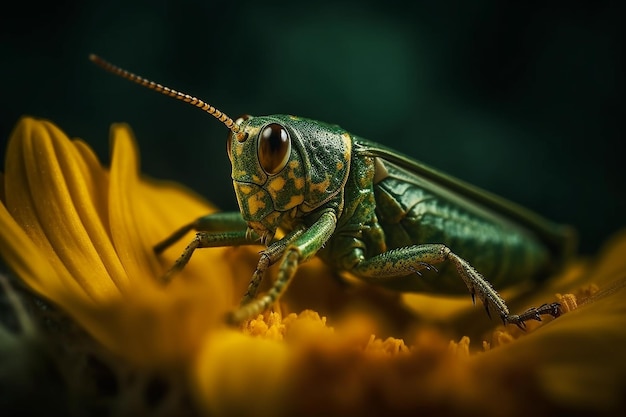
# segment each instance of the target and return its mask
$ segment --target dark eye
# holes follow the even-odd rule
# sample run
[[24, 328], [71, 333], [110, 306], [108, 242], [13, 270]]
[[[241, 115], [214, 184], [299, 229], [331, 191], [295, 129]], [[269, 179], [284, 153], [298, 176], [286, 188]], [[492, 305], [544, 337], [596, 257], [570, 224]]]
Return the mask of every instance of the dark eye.
[[[229, 158], [233, 158], [231, 156], [231, 145], [233, 137], [233, 132], [229, 131], [227, 142], [227, 152], [229, 156]], [[236, 119], [234, 122], [236, 125], [240, 125], [243, 121], [247, 120], [252, 116], [245, 114]]]
[[260, 134], [258, 142], [258, 153], [259, 161], [263, 169], [270, 175], [275, 174], [281, 170], [286, 164], [290, 156], [291, 146], [289, 135], [284, 127], [276, 123], [272, 123], [265, 127]]

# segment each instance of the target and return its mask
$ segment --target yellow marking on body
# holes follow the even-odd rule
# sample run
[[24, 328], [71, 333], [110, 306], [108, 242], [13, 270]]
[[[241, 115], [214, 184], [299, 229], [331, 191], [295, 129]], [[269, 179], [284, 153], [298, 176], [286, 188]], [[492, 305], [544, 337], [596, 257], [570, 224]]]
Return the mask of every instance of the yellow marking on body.
[[263, 193], [264, 192], [260, 191], [248, 197], [247, 202], [249, 214], [253, 216], [260, 210], [265, 209], [265, 203], [263, 199]]
[[240, 178], [246, 176], [246, 172], [245, 170], [241, 170], [233, 166], [232, 169], [232, 176], [235, 178]]
[[303, 195], [299, 195], [297, 196], [291, 196], [290, 200], [287, 206], [285, 207], [289, 208], [292, 208], [300, 204], [304, 201], [304, 197]]
[[344, 157], [344, 159], [346, 162], [350, 160], [351, 154], [351, 150], [352, 140], [350, 135], [346, 132], [344, 132], [341, 136], [345, 146]]
[[235, 152], [237, 156], [241, 156], [243, 152], [243, 146], [239, 145], [238, 147], [238, 142], [235, 142], [234, 149]]
[[359, 183], [360, 187], [366, 187], [371, 184], [372, 180], [376, 173], [374, 161], [377, 158], [368, 158], [364, 158], [367, 168], [364, 172], [364, 175], [359, 176]]
[[301, 190], [304, 188], [305, 182], [304, 178], [300, 177], [296, 178], [293, 178], [294, 182], [294, 185], [297, 190]]
[[238, 187], [238, 188], [241, 192], [245, 194], [249, 194], [253, 189], [252, 187], [248, 185], [244, 185], [240, 184]]
[[264, 225], [270, 229], [274, 229], [280, 225], [278, 224], [280, 220], [281, 212], [277, 211], [273, 211], [265, 217], [262, 221]]
[[299, 161], [295, 160], [294, 161], [290, 161], [288, 165], [290, 169], [287, 175], [288, 178], [293, 180], [296, 190], [301, 190], [304, 188], [305, 182], [303, 177], [299, 176], [296, 175], [296, 171], [295, 170], [300, 167], [300, 165]]
[[282, 176], [278, 176], [269, 181], [268, 186], [269, 190], [273, 192], [272, 194], [274, 194], [280, 191], [284, 188], [286, 181]]
[[342, 170], [344, 165], [343, 162], [339, 161], [338, 161], [336, 165], [336, 167], [337, 171], [341, 171]]
[[252, 181], [256, 183], [261, 183], [261, 179], [258, 175], [254, 174], [252, 176]]
[[311, 191], [317, 191], [321, 193], [325, 193], [330, 185], [331, 181], [331, 177], [327, 174], [325, 180], [319, 183], [311, 183], [309, 187], [310, 192]]

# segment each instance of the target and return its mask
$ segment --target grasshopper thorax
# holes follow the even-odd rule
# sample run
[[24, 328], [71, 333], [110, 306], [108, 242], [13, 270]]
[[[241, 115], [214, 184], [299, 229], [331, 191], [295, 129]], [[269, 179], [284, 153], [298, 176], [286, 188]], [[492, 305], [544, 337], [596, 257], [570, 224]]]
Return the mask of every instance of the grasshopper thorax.
[[295, 217], [300, 213], [304, 214], [313, 211], [339, 194], [347, 179], [350, 166], [351, 139], [348, 133], [336, 126], [287, 115], [271, 115], [273, 116], [252, 117], [248, 116], [240, 118], [235, 122], [246, 139], [240, 140], [241, 135], [229, 135], [228, 152], [232, 167], [232, 176], [234, 187], [241, 213], [250, 226], [258, 232], [275, 231], [283, 222], [285, 216]]

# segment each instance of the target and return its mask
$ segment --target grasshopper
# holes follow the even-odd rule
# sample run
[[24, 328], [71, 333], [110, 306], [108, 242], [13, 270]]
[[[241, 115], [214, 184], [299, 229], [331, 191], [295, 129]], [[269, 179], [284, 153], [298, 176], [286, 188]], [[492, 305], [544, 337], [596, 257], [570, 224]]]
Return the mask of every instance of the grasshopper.
[[[531, 308], [519, 314], [511, 314], [504, 300], [494, 288], [542, 278], [559, 267], [573, 250], [576, 236], [572, 228], [555, 224], [520, 206], [434, 169], [394, 150], [350, 133], [339, 126], [289, 115], [244, 116], [234, 120], [204, 101], [153, 82], [122, 69], [92, 54], [91, 61], [112, 73], [199, 108], [215, 117], [229, 129], [227, 151], [232, 167], [232, 180], [240, 212], [220, 212], [201, 217], [179, 229], [153, 248], [158, 255], [193, 229], [198, 232], [163, 278], [166, 283], [188, 263], [195, 250], [201, 248], [260, 244], [265, 246], [240, 305], [227, 318], [233, 324], [243, 323], [270, 308], [286, 290], [299, 265], [316, 255], [337, 270], [346, 271], [366, 282], [401, 291], [427, 291], [445, 293], [469, 291], [474, 302], [476, 297], [482, 301], [489, 317], [494, 311], [504, 323], [524, 328], [527, 320], [541, 320], [542, 315], [559, 316], [559, 303], [553, 303]], [[279, 267], [274, 284], [264, 295], [256, 295], [268, 268], [279, 261]], [[286, 234], [275, 240], [275, 233], [280, 227]]]

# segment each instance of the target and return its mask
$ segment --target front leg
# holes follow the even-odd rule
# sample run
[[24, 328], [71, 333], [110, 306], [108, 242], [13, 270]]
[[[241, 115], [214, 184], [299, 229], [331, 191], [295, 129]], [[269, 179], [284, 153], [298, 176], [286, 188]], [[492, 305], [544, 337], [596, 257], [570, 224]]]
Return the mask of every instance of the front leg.
[[[317, 221], [310, 227], [294, 236], [291, 242], [287, 244], [282, 244], [284, 254], [281, 261], [277, 277], [272, 287], [266, 294], [243, 305], [228, 315], [227, 319], [230, 324], [239, 324], [263, 312], [279, 299], [286, 289], [297, 269], [299, 264], [314, 256], [317, 252], [328, 240], [332, 235], [335, 229], [337, 221], [335, 213], [331, 211], [323, 213]], [[277, 243], [282, 242], [286, 237]]]
[[433, 264], [439, 264], [443, 262], [451, 262], [455, 267], [459, 276], [465, 283], [474, 301], [476, 296], [482, 301], [489, 316], [491, 310], [496, 311], [505, 324], [509, 323], [514, 324], [521, 328], [525, 326], [524, 322], [530, 319], [541, 320], [541, 315], [548, 314], [555, 317], [559, 315], [559, 307], [558, 303], [547, 304], [537, 308], [532, 308], [519, 315], [511, 315], [504, 300], [484, 277], [471, 265], [464, 259], [460, 257], [443, 244], [424, 244], [394, 249], [368, 259], [361, 258], [350, 272], [368, 282], [381, 285], [395, 285], [404, 283], [408, 280], [416, 279], [411, 273], [420, 274], [420, 270], [431, 269]]
[[257, 234], [249, 230], [246, 223], [239, 212], [218, 212], [201, 217], [177, 230], [164, 240], [154, 246], [154, 253], [159, 254], [175, 243], [192, 230], [197, 230], [198, 232], [194, 238], [187, 246], [171, 268], [167, 271], [160, 280], [165, 283], [169, 282], [174, 275], [183, 269], [189, 261], [195, 250], [200, 248], [233, 246], [257, 244], [259, 239]]
[[242, 217], [240, 212], [218, 212], [200, 217], [188, 224], [181, 227], [165, 239], [154, 246], [153, 251], [158, 255], [178, 241], [188, 233], [193, 230], [198, 231], [214, 232], [225, 231], [243, 231], [247, 230], [247, 224]]
[[173, 265], [164, 275], [160, 280], [164, 283], [171, 281], [172, 277], [183, 269], [189, 261], [195, 250], [201, 248], [219, 247], [258, 244], [258, 237], [245, 231], [223, 232], [212, 233], [212, 232], [201, 231], [196, 233], [195, 237], [186, 247], [183, 252]]
[[258, 288], [264, 277], [266, 270], [278, 260], [282, 257], [289, 245], [306, 230], [305, 226], [303, 225], [298, 227], [281, 239], [273, 243], [260, 253], [260, 258], [255, 271], [249, 284], [245, 294], [242, 298], [240, 305], [244, 305], [253, 300], [256, 296]]

